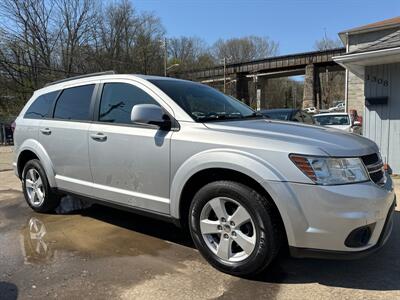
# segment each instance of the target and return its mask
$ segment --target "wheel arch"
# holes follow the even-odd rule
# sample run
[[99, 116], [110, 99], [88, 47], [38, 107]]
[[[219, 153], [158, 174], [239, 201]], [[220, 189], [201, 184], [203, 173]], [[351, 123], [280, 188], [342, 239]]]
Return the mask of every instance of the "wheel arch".
[[34, 159], [38, 159], [42, 165], [46, 173], [47, 178], [50, 186], [52, 187], [56, 187], [55, 174], [54, 169], [49, 156], [42, 145], [37, 141], [32, 139], [28, 139], [23, 143], [19, 149], [16, 160], [17, 164], [17, 170], [19, 178], [22, 179], [22, 172], [25, 165], [29, 160]]
[[240, 151], [222, 149], [224, 150], [214, 150], [203, 152], [187, 160], [177, 171], [172, 181], [171, 190], [171, 216], [175, 219], [179, 219], [181, 225], [185, 226], [187, 222], [187, 216], [190, 205], [194, 195], [202, 186], [213, 181], [220, 180], [230, 180], [244, 184], [254, 189], [272, 202], [282, 222], [283, 230], [286, 234], [286, 224], [282, 205], [277, 203], [263, 183], [267, 180], [284, 181], [283, 175], [266, 162], [250, 154], [244, 153]]
[[280, 220], [282, 231], [285, 235], [283, 240], [287, 241], [286, 231], [286, 227], [279, 208], [278, 207], [268, 191], [257, 181], [248, 175], [232, 169], [224, 168], [208, 168], [197, 172], [190, 177], [185, 184], [180, 196], [179, 207], [180, 225], [186, 228], [188, 220], [185, 216], [188, 216], [191, 202], [196, 192], [205, 185], [212, 182], [222, 180], [227, 180], [243, 184], [253, 189], [270, 201], [276, 213]]

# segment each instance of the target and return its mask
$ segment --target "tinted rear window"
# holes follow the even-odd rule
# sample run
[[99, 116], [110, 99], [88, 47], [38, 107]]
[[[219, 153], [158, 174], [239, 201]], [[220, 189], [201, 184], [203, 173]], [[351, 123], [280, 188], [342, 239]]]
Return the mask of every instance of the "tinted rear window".
[[49, 112], [57, 95], [58, 95], [59, 91], [55, 91], [50, 93], [44, 94], [38, 97], [31, 105], [26, 112], [24, 116], [24, 118], [36, 119], [40, 119], [49, 117]]
[[87, 120], [91, 119], [90, 114], [89, 116], [91, 99], [94, 87], [94, 84], [88, 85], [70, 88], [64, 90], [60, 96], [56, 104], [54, 115], [54, 119], [80, 120]]

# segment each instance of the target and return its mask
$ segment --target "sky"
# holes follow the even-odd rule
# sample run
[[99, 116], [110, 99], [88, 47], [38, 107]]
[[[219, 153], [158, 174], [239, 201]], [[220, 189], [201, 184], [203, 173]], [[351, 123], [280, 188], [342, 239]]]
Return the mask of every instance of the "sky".
[[176, 0], [131, 0], [139, 12], [149, 11], [160, 17], [169, 37], [184, 36], [196, 36], [211, 44], [220, 38], [225, 39], [250, 35], [266, 36], [279, 43], [279, 54], [283, 55], [314, 50], [315, 41], [323, 37], [326, 32], [327, 37], [336, 38], [338, 32], [355, 27], [393, 17], [400, 16], [400, 0], [279, 0]]

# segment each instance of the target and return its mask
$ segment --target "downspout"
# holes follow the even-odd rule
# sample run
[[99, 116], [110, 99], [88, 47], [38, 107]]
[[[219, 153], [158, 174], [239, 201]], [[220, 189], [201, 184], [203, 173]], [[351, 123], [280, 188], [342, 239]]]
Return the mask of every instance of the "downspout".
[[[348, 88], [349, 72], [347, 67], [345, 70], [345, 112], [348, 112]], [[346, 34], [346, 53], [350, 52], [349, 51], [349, 37], [347, 32]]]

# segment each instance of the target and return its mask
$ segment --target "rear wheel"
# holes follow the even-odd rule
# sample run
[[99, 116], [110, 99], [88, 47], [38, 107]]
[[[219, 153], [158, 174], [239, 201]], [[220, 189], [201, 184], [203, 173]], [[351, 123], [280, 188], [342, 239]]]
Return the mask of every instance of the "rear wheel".
[[41, 164], [39, 160], [34, 159], [27, 162], [24, 167], [22, 175], [22, 186], [24, 195], [27, 202], [30, 207], [34, 210], [41, 213], [52, 212], [59, 205], [60, 201], [60, 196], [53, 192], [48, 182], [44, 169]]
[[279, 217], [270, 202], [257, 192], [242, 184], [229, 181], [218, 181], [207, 184], [196, 193], [190, 208], [189, 226], [194, 243], [204, 257], [216, 268], [227, 273], [241, 276], [257, 274], [266, 268], [276, 256], [282, 243], [282, 236], [280, 229]]

